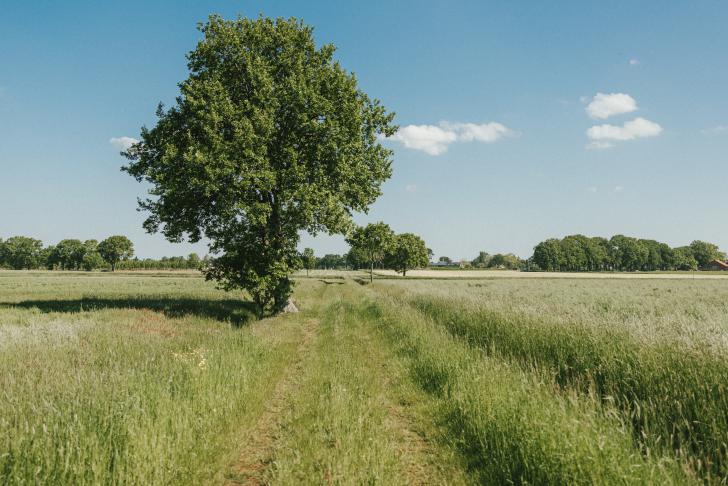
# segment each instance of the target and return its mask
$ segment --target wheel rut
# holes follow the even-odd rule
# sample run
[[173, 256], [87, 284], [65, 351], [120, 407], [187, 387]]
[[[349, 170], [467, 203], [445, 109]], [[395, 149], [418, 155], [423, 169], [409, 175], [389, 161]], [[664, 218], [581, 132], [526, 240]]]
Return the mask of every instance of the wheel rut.
[[242, 441], [242, 447], [237, 460], [231, 467], [225, 483], [229, 485], [260, 485], [267, 484], [267, 472], [274, 458], [275, 444], [279, 438], [285, 407], [300, 385], [300, 378], [303, 374], [306, 355], [317, 334], [320, 322], [316, 319], [309, 319], [305, 325], [303, 336], [296, 350], [296, 356], [294, 360], [285, 370], [277, 383], [256, 423], [247, 433]]

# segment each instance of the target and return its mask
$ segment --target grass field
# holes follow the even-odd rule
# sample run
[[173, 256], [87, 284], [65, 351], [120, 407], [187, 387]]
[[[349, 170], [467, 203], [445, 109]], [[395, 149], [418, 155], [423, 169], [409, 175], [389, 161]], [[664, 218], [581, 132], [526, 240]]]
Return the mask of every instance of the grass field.
[[295, 299], [302, 312], [255, 321], [244, 295], [222, 292], [192, 273], [101, 274], [0, 271], [0, 484], [651, 484], [726, 483], [728, 471], [728, 281], [715, 279], [380, 279], [367, 286], [359, 275], [329, 272], [298, 279]]

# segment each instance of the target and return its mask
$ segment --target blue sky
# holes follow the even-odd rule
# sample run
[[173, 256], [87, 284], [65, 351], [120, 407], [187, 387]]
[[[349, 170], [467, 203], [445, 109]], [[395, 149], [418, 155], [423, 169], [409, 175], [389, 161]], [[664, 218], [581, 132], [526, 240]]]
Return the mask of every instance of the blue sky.
[[[65, 237], [98, 238], [121, 233], [131, 236], [141, 257], [185, 254], [193, 250], [205, 253], [204, 245], [168, 244], [161, 235], [146, 235], [140, 226], [144, 216], [136, 211], [136, 200], [146, 189], [118, 169], [123, 162], [110, 138], [138, 137], [141, 125], [152, 125], [157, 102], [173, 103], [179, 81], [186, 77], [185, 55], [200, 37], [195, 24], [214, 12], [230, 18], [240, 15], [296, 16], [315, 26], [316, 41], [336, 44], [341, 64], [357, 74], [362, 88], [397, 113], [398, 139], [385, 142], [395, 150], [394, 174], [368, 215], [357, 216], [358, 223], [383, 220], [399, 232], [411, 231], [422, 235], [437, 255], [471, 259], [481, 250], [530, 256], [533, 246], [545, 238], [575, 233], [607, 236], [620, 233], [661, 240], [677, 246], [702, 238], [728, 249], [728, 189], [725, 183], [728, 158], [728, 64], [726, 60], [728, 3], [720, 1], [682, 2], [587, 1], [537, 2], [343, 2], [168, 1], [130, 2], [2, 0], [0, 14], [0, 238], [23, 233], [53, 243]], [[347, 251], [342, 237], [303, 238], [302, 245], [313, 246], [319, 253]]]

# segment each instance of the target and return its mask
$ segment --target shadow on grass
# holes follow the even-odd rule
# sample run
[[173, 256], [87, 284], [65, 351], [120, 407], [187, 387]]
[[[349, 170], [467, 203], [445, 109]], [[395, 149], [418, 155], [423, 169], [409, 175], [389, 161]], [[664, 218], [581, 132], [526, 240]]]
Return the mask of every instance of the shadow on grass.
[[37, 309], [43, 312], [61, 312], [72, 313], [108, 309], [147, 309], [162, 313], [168, 318], [179, 318], [189, 316], [195, 316], [203, 318], [209, 318], [228, 323], [234, 327], [241, 327], [251, 321], [256, 319], [256, 309], [254, 303], [247, 301], [228, 299], [207, 299], [155, 297], [103, 298], [89, 297], [75, 300], [30, 300], [17, 303], [0, 303], [0, 308], [14, 308]]

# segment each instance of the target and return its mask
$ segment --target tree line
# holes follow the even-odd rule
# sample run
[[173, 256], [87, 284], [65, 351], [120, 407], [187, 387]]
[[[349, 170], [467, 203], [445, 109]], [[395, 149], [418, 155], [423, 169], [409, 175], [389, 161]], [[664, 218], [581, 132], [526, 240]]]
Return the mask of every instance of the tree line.
[[535, 245], [533, 256], [526, 263], [527, 269], [532, 270], [557, 271], [648, 271], [695, 270], [703, 267], [715, 259], [723, 260], [727, 256], [713, 243], [696, 240], [689, 245], [673, 248], [664, 243], [653, 240], [616, 235], [608, 239], [601, 237], [589, 237], [582, 235], [570, 235], [560, 239], [552, 238]]
[[79, 270], [90, 271], [101, 269], [118, 270], [138, 270], [142, 269], [159, 270], [184, 269], [199, 269], [204, 261], [194, 252], [187, 257], [164, 257], [160, 259], [142, 259], [134, 258], [134, 244], [124, 235], [113, 235], [101, 241], [94, 240], [64, 239], [53, 245], [44, 246], [41, 240], [25, 236], [14, 236], [4, 240], [0, 237], [0, 268], [17, 269]]

